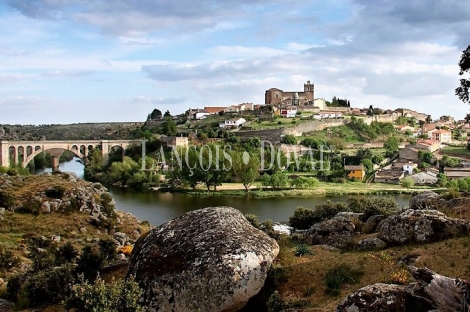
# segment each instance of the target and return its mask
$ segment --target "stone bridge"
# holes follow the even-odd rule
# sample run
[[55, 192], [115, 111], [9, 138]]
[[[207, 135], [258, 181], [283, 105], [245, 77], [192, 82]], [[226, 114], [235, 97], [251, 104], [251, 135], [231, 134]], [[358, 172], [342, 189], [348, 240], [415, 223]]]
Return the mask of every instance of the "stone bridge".
[[42, 152], [50, 154], [52, 158], [52, 171], [59, 171], [59, 160], [62, 153], [66, 150], [73, 152], [78, 157], [85, 161], [90, 150], [97, 148], [101, 151], [105, 165], [108, 161], [109, 155], [113, 148], [118, 147], [122, 149], [123, 156], [127, 147], [134, 144], [140, 144], [142, 141], [134, 140], [76, 140], [72, 141], [0, 141], [0, 166], [10, 166], [10, 162], [16, 165], [20, 165], [25, 168], [32, 159]]

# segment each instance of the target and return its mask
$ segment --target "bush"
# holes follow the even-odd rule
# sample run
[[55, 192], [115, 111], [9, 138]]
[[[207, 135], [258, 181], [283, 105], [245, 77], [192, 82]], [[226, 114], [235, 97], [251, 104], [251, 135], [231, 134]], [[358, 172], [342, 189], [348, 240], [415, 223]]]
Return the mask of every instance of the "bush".
[[360, 198], [355, 197], [348, 199], [347, 207], [350, 211], [358, 213], [364, 213], [364, 219], [368, 219], [370, 217], [374, 215], [384, 215], [386, 216], [391, 214], [397, 210], [398, 206], [394, 198], [390, 196], [374, 196], [370, 197]]
[[98, 276], [93, 285], [91, 284], [81, 275], [79, 284], [74, 284], [71, 288], [71, 293], [65, 302], [67, 308], [83, 312], [92, 312], [99, 311], [105, 312], [109, 311], [124, 312], [141, 312], [146, 311], [138, 302], [143, 293], [136, 282], [132, 279], [126, 280], [112, 280], [108, 285]]
[[256, 215], [252, 214], [244, 214], [245, 217], [250, 224], [254, 227], [258, 229], [260, 229], [260, 224]]
[[285, 144], [297, 145], [295, 144], [297, 144], [297, 140], [295, 136], [291, 135], [286, 135], [282, 138], [281, 142]]
[[313, 211], [310, 209], [300, 206], [294, 211], [294, 215], [289, 218], [289, 223], [293, 228], [302, 230], [310, 228], [313, 224], [314, 222], [314, 218]]
[[13, 195], [5, 191], [1, 190], [0, 191], [0, 207], [2, 207], [9, 208], [13, 206], [15, 200]]
[[35, 273], [27, 279], [23, 287], [30, 303], [33, 306], [43, 304], [49, 304], [59, 302], [64, 299], [68, 295], [70, 287], [73, 281], [72, 268], [71, 264], [62, 267], [49, 269]]
[[72, 242], [67, 242], [67, 243], [58, 248], [58, 249], [55, 256], [56, 264], [59, 265], [67, 263], [73, 263], [77, 256], [78, 256], [78, 252], [71, 243]]
[[59, 186], [54, 186], [47, 189], [46, 188], [45, 195], [50, 198], [61, 199], [63, 198], [65, 191], [65, 187], [61, 185], [57, 185]]
[[410, 177], [407, 177], [401, 180], [401, 185], [406, 188], [408, 189], [412, 187], [413, 185], [414, 187], [414, 179]]
[[335, 296], [339, 294], [339, 290], [342, 284], [354, 284], [358, 282], [360, 278], [364, 273], [360, 271], [354, 269], [350, 266], [346, 264], [342, 264], [332, 269], [327, 272], [325, 277], [326, 293]]
[[267, 305], [267, 311], [270, 312], [278, 312], [283, 311], [286, 307], [286, 305], [284, 301], [277, 291], [276, 291], [268, 298]]
[[304, 256], [305, 255], [310, 255], [314, 253], [310, 250], [309, 246], [303, 243], [296, 245], [295, 256], [300, 257]]
[[98, 275], [98, 272], [102, 266], [104, 262], [104, 257], [99, 249], [91, 245], [88, 245], [83, 248], [80, 258], [77, 262], [77, 266], [75, 269], [76, 273], [83, 275], [85, 279], [91, 281], [96, 279]]
[[20, 264], [20, 259], [14, 255], [11, 251], [5, 248], [1, 247], [0, 248], [0, 270], [7, 270]]

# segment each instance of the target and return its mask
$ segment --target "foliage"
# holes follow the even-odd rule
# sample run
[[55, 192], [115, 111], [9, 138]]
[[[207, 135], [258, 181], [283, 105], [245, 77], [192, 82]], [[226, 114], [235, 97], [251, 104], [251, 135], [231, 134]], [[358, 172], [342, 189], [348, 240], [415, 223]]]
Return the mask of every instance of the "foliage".
[[63, 245], [58, 248], [55, 254], [55, 263], [59, 265], [63, 263], [73, 263], [76, 258], [77, 258], [78, 254], [78, 250], [74, 247], [70, 241]]
[[289, 218], [289, 223], [293, 228], [301, 230], [310, 228], [313, 224], [329, 219], [333, 218], [337, 213], [347, 210], [347, 206], [343, 203], [334, 203], [329, 200], [328, 199], [325, 203], [317, 205], [314, 210], [308, 209], [300, 206], [294, 211], [294, 215]]
[[301, 177], [294, 178], [290, 180], [290, 183], [292, 187], [297, 188], [312, 188], [318, 185], [319, 184], [319, 180], [317, 178], [311, 177], [307, 177], [299, 176]]
[[79, 283], [72, 285], [70, 295], [65, 302], [67, 308], [85, 312], [107, 312], [111, 311], [120, 312], [141, 312], [146, 311], [138, 302], [143, 293], [136, 282], [132, 279], [124, 280], [113, 280], [107, 284], [98, 276], [93, 285], [89, 283], [82, 275], [79, 279]]
[[257, 216], [253, 214], [244, 214], [245, 217], [250, 224], [254, 227], [258, 229], [260, 229], [261, 225], [260, 224]]
[[84, 278], [91, 281], [97, 278], [98, 272], [103, 265], [105, 258], [102, 254], [101, 250], [92, 245], [86, 245], [82, 250], [81, 254], [76, 266], [75, 271], [78, 274], [83, 274]]
[[20, 259], [16, 256], [8, 249], [1, 247], [0, 248], [0, 270], [7, 270], [12, 268], [20, 264]]
[[[470, 90], [470, 79], [461, 78], [460, 81], [460, 86], [455, 89], [455, 93], [459, 98], [459, 99], [465, 103], [470, 104], [470, 98], [469, 94]], [[459, 65], [460, 69], [459, 74], [461, 76], [465, 74], [470, 72], [470, 44], [462, 53], [461, 60], [460, 58]]]
[[10, 208], [11, 207], [14, 205], [15, 200], [14, 196], [10, 193], [4, 190], [0, 190], [0, 207]]
[[364, 272], [354, 269], [350, 265], [346, 264], [341, 264], [331, 269], [327, 272], [325, 277], [326, 293], [335, 296], [339, 294], [339, 290], [342, 284], [353, 284], [358, 283]]
[[84, 176], [86, 180], [89, 180], [94, 181], [98, 180], [99, 176], [104, 170], [104, 160], [101, 151], [98, 149], [94, 149], [89, 152], [89, 153], [84, 171]]
[[48, 304], [58, 302], [63, 299], [69, 291], [69, 288], [73, 280], [72, 269], [72, 265], [67, 265], [57, 268], [48, 267], [48, 269], [38, 272], [27, 279], [23, 287], [30, 303], [32, 305]]
[[295, 249], [295, 256], [300, 257], [301, 257], [305, 255], [312, 255], [313, 253], [310, 249], [308, 245], [304, 243], [301, 243], [297, 245]]
[[373, 170], [373, 163], [371, 159], [365, 158], [361, 161], [361, 163], [364, 167], [367, 173], [371, 173]]
[[295, 136], [291, 135], [286, 135], [282, 138], [281, 142], [285, 144], [297, 145], [295, 144], [297, 144], [297, 140]]
[[284, 311], [285, 307], [286, 309], [286, 304], [282, 298], [276, 290], [268, 299], [266, 304], [267, 306], [267, 311], [270, 312], [279, 312]]
[[386, 216], [391, 214], [397, 210], [398, 206], [396, 202], [393, 197], [389, 196], [369, 196], [363, 198], [353, 197], [349, 199], [347, 203], [347, 207], [350, 211], [358, 213], [365, 213], [364, 218], [366, 219], [374, 215], [384, 215]]
[[388, 155], [391, 155], [399, 150], [399, 141], [397, 137], [394, 136], [390, 136], [384, 143], [384, 147], [386, 150]]
[[50, 198], [61, 199], [63, 198], [65, 191], [65, 187], [61, 185], [57, 185], [46, 189], [45, 194], [46, 196]]
[[314, 223], [314, 219], [313, 210], [300, 206], [295, 209], [293, 216], [292, 215], [289, 219], [289, 223], [293, 228], [303, 230], [310, 228]]
[[165, 119], [161, 126], [161, 128], [159, 131], [160, 134], [163, 134], [169, 136], [173, 136], [177, 134], [176, 123], [169, 117], [165, 117]]
[[249, 187], [259, 178], [260, 174], [260, 162], [259, 155], [255, 154], [250, 154], [246, 152], [236, 152], [232, 153], [232, 171], [234, 176], [242, 183], [248, 193]]
[[434, 156], [433, 156], [432, 152], [428, 151], [420, 151], [422, 150], [418, 151], [418, 159], [420, 163], [426, 163], [431, 164], [431, 161]]
[[410, 177], [406, 177], [401, 180], [401, 185], [406, 188], [408, 189], [412, 187], [413, 185], [414, 187], [414, 179]]

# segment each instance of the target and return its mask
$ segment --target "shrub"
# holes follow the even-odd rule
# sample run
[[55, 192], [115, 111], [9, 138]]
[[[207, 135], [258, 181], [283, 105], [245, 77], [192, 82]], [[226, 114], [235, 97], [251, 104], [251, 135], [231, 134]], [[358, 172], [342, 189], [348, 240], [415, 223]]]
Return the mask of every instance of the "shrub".
[[10, 208], [11, 207], [14, 205], [14, 196], [11, 194], [3, 190], [0, 190], [0, 207]]
[[49, 269], [35, 273], [26, 280], [23, 287], [31, 305], [49, 304], [59, 302], [64, 299], [69, 292], [70, 286], [73, 282], [72, 267], [70, 264], [62, 267]]
[[88, 245], [83, 248], [80, 258], [77, 262], [77, 266], [75, 269], [76, 273], [81, 274], [85, 277], [84, 278], [90, 281], [96, 279], [98, 275], [98, 272], [102, 266], [104, 262], [104, 258], [99, 249], [91, 245]]
[[354, 197], [349, 199], [347, 204], [347, 208], [352, 211], [358, 213], [363, 213], [365, 214], [364, 218], [366, 219], [374, 215], [384, 215], [386, 216], [391, 214], [397, 210], [398, 206], [394, 198], [390, 196], [374, 196], [370, 197], [360, 198]]
[[9, 250], [5, 248], [1, 247], [0, 248], [0, 270], [7, 270], [20, 264], [20, 259], [16, 256]]
[[310, 209], [300, 206], [294, 211], [294, 215], [289, 218], [289, 223], [293, 228], [302, 230], [310, 228], [313, 224], [314, 222], [314, 218], [313, 211]]
[[276, 291], [268, 298], [267, 305], [267, 311], [270, 312], [278, 312], [283, 311], [286, 307], [286, 305], [284, 301], [277, 291]]
[[360, 278], [364, 273], [360, 271], [354, 269], [350, 266], [346, 264], [342, 264], [332, 269], [327, 272], [325, 277], [326, 293], [335, 296], [339, 294], [339, 290], [342, 284], [354, 284], [358, 282]]
[[132, 279], [124, 280], [112, 280], [108, 285], [98, 276], [94, 284], [90, 284], [82, 275], [78, 284], [72, 285], [70, 295], [65, 302], [67, 308], [83, 312], [107, 311], [126, 312], [143, 312], [144, 308], [140, 306], [138, 302], [143, 293], [136, 282]]
[[67, 242], [67, 243], [58, 248], [58, 249], [55, 256], [56, 260], [56, 264], [60, 265], [62, 264], [74, 262], [74, 261], [78, 255], [78, 252], [71, 243], [72, 242]]
[[260, 229], [260, 224], [256, 215], [252, 214], [246, 214], [244, 215], [248, 222], [254, 227], [258, 229]]
[[63, 198], [65, 191], [65, 187], [61, 185], [58, 185], [56, 186], [51, 187], [47, 189], [46, 188], [45, 195], [50, 198], [61, 199]]
[[282, 138], [281, 142], [285, 144], [289, 144], [293, 145], [297, 144], [297, 140], [295, 136], [291, 135], [286, 135]]
[[313, 211], [314, 217], [314, 223], [320, 222], [326, 220], [333, 218], [336, 214], [340, 212], [347, 211], [347, 207], [346, 204], [338, 202], [334, 203], [329, 200], [327, 200], [324, 204], [316, 205], [314, 212]]
[[414, 179], [410, 177], [407, 177], [401, 180], [401, 185], [406, 188], [408, 189], [412, 187], [413, 185], [414, 187]]
[[310, 250], [309, 246], [303, 243], [296, 245], [295, 256], [300, 257], [304, 256], [305, 255], [310, 255], [314, 253]]

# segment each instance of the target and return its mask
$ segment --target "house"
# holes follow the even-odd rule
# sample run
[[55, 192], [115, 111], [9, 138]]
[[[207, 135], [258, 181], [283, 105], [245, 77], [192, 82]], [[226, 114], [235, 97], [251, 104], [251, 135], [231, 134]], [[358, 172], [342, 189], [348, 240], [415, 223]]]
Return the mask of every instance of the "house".
[[455, 121], [454, 117], [453, 117], [449, 115], [444, 115], [440, 117], [439, 120], [446, 123], [454, 123]]
[[223, 123], [219, 123], [219, 127], [222, 128], [236, 127], [237, 128], [243, 125], [246, 121], [244, 118], [240, 117], [236, 117], [224, 121]]
[[242, 103], [238, 105], [238, 111], [242, 112], [240, 111], [254, 110], [254, 104], [252, 103]]
[[206, 107], [205, 106], [204, 111], [212, 115], [218, 114], [220, 112], [225, 110], [227, 108], [225, 107]]
[[163, 144], [169, 147], [187, 147], [189, 144], [188, 137], [184, 137], [168, 136], [163, 136], [163, 134], [160, 138]]
[[427, 172], [420, 172], [410, 176], [413, 178], [415, 184], [418, 185], [432, 185], [436, 183], [437, 183], [438, 179], [436, 176]]
[[445, 168], [444, 169], [444, 174], [447, 178], [448, 180], [452, 180], [470, 177], [470, 168], [468, 167], [447, 167]]
[[375, 175], [374, 176], [374, 182], [380, 183], [384, 183], [399, 184], [401, 180], [404, 176], [404, 172], [400, 169], [395, 169], [389, 168], [391, 169], [384, 169], [376, 171]]
[[232, 105], [228, 107], [226, 107], [223, 111], [226, 113], [238, 113], [240, 111], [238, 105]]
[[407, 125], [398, 125], [394, 127], [396, 128], [395, 129], [400, 132], [403, 133], [407, 132], [408, 131], [412, 132], [416, 129], [415, 128]]
[[435, 140], [441, 143], [450, 143], [451, 141], [451, 132], [447, 130], [441, 129], [435, 129], [428, 132], [430, 139]]
[[314, 99], [313, 104], [314, 107], [318, 107], [321, 110], [326, 110], [327, 108], [326, 102], [325, 99], [321, 98], [316, 98], [318, 99]]
[[349, 171], [348, 176], [349, 178], [353, 179], [357, 179], [362, 181], [365, 175], [365, 171], [363, 166], [361, 165], [345, 165], [344, 168], [345, 171]]
[[418, 165], [417, 163], [409, 162], [407, 163], [402, 163], [401, 166], [405, 174], [412, 175], [414, 170], [415, 169], [419, 166]]
[[296, 116], [297, 112], [297, 106], [288, 106], [284, 108], [280, 108], [279, 112], [280, 116], [288, 118], [292, 118]]
[[209, 114], [210, 116], [210, 114], [204, 111], [199, 111], [201, 112], [197, 112], [192, 115], [193, 117], [192, 119], [198, 120], [205, 119]]
[[417, 148], [413, 145], [409, 145], [402, 149], [401, 149], [398, 151], [399, 155], [399, 159], [400, 159], [413, 162], [417, 162], [418, 160], [418, 154], [420, 149]]
[[435, 129], [436, 129], [436, 125], [432, 123], [433, 124], [423, 124], [422, 129], [422, 134], [428, 135], [430, 138], [430, 136], [429, 132]]
[[417, 149], [426, 150], [433, 152], [439, 149], [440, 147], [440, 142], [436, 140], [432, 140], [430, 139], [428, 140], [418, 140], [415, 145]]

